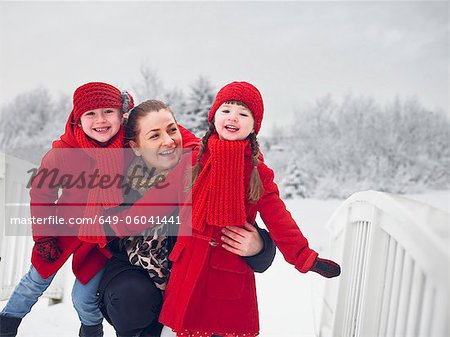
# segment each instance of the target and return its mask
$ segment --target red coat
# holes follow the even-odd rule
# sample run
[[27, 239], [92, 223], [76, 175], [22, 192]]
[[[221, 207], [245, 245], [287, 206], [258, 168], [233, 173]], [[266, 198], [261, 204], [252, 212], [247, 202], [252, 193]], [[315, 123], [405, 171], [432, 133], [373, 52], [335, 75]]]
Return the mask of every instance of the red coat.
[[[203, 233], [193, 232], [192, 236], [180, 236], [169, 258], [173, 265], [160, 318], [160, 322], [181, 333], [185, 330], [207, 332], [211, 334], [240, 333], [259, 333], [258, 310], [254, 274], [248, 265], [238, 256], [227, 251], [214, 242], [220, 243], [221, 228], [207, 225]], [[264, 187], [264, 194], [255, 205], [247, 201], [245, 205], [248, 223], [253, 223], [258, 212], [269, 230], [270, 235], [288, 262], [301, 272], [307, 272], [312, 266], [318, 254], [309, 248], [308, 243], [280, 198], [277, 186], [273, 181], [274, 177], [273, 171], [260, 161], [258, 168]], [[251, 158], [247, 157], [245, 163], [245, 187], [248, 189], [252, 167]], [[202, 164], [207, 160], [208, 151], [202, 157]]]
[[[61, 255], [55, 262], [47, 262], [33, 249], [31, 262], [43, 278], [47, 278], [59, 270], [69, 257], [73, 254], [72, 267], [74, 273], [78, 280], [84, 284], [88, 282], [104, 265], [111, 256], [110, 252], [105, 248], [101, 248], [96, 244], [84, 242], [77, 238], [78, 230], [75, 226], [33, 225], [34, 239], [49, 236], [55, 237], [59, 246], [63, 250]], [[84, 205], [87, 200], [88, 188], [63, 188], [61, 196], [57, 197], [59, 188], [47, 185], [49, 180], [37, 187], [39, 180], [35, 179], [30, 189], [31, 203], [31, 215], [38, 218], [53, 216], [79, 218], [83, 217]], [[44, 169], [51, 170], [55, 168], [59, 169], [58, 178], [65, 174], [70, 174], [78, 178], [83, 171], [87, 182], [94, 165], [93, 161], [82, 149], [70, 148], [51, 149], [42, 160], [39, 172]], [[180, 129], [185, 147], [192, 148], [198, 146], [199, 139], [180, 125]], [[130, 150], [125, 155], [125, 167], [132, 159]], [[56, 202], [60, 204], [67, 204], [72, 206], [62, 207], [50, 207]], [[68, 146], [76, 147], [76, 145], [69, 142]], [[42, 203], [45, 206], [37, 206]]]
[[[81, 283], [85, 284], [103, 267], [111, 255], [106, 248], [101, 248], [96, 244], [81, 241], [77, 236], [78, 232], [76, 226], [51, 224], [45, 225], [33, 224], [33, 233], [35, 241], [41, 237], [54, 237], [62, 251], [61, 255], [55, 262], [47, 262], [33, 249], [31, 261], [33, 265], [43, 278], [47, 278], [59, 270], [69, 257], [73, 254], [72, 267], [74, 274]], [[63, 188], [60, 196], [58, 198], [58, 187], [51, 183], [51, 176], [42, 181], [38, 175], [33, 181], [30, 192], [31, 202], [31, 216], [42, 219], [51, 216], [57, 216], [68, 220], [69, 217], [76, 218], [83, 218], [84, 205], [87, 200], [88, 188]], [[43, 158], [38, 172], [45, 170], [58, 169], [58, 179], [64, 174], [70, 174], [77, 178], [84, 170], [86, 181], [91, 170], [92, 160], [80, 149], [51, 149]], [[59, 207], [51, 207], [56, 201]]]

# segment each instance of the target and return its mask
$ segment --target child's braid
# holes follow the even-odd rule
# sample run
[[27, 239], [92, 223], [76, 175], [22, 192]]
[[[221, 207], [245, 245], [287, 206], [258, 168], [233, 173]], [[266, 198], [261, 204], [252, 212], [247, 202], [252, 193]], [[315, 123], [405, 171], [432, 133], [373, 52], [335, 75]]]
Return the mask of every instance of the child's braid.
[[200, 160], [207, 146], [208, 141], [211, 135], [214, 133], [215, 129], [214, 125], [211, 123], [209, 123], [209, 128], [208, 130], [202, 138], [196, 163], [192, 171], [192, 184], [187, 188], [192, 188], [194, 184], [200, 173], [201, 169], [200, 164]]
[[256, 135], [253, 131], [248, 137], [249, 138], [252, 151], [252, 159], [253, 169], [251, 175], [250, 182], [249, 201], [255, 203], [261, 198], [264, 191], [263, 186], [257, 166], [259, 162], [259, 144], [256, 137]]

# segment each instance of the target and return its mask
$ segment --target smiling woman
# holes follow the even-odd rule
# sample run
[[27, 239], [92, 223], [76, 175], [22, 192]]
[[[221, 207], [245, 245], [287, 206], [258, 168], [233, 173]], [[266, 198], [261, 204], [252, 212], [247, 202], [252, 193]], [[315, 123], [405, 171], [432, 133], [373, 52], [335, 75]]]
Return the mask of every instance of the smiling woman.
[[157, 173], [161, 171], [171, 169], [179, 162], [181, 155], [182, 138], [173, 114], [169, 107], [162, 102], [154, 100], [149, 100], [139, 105], [133, 111], [133, 116], [127, 124], [127, 130], [126, 137], [129, 141], [130, 146], [136, 156], [142, 156], [148, 168], [155, 168]]

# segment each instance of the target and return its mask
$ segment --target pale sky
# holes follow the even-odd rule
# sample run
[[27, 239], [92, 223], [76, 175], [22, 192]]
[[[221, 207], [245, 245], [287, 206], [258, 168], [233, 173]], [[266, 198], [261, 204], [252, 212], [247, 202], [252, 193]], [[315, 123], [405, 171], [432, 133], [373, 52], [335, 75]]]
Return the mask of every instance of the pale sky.
[[263, 134], [269, 133], [272, 124], [286, 125], [293, 120], [294, 111], [329, 93], [338, 100], [347, 94], [371, 96], [381, 103], [391, 100], [396, 96], [407, 97], [415, 95], [426, 106], [433, 109], [438, 107], [449, 113], [449, 5], [448, 1], [436, 2], [340, 2], [114, 2], [0, 2], [0, 86], [2, 103], [8, 102], [16, 95], [42, 85], [53, 93], [64, 92], [71, 95], [78, 85], [91, 81], [105, 81], [130, 90], [139, 76], [139, 68], [144, 62], [155, 69], [167, 86], [184, 90], [200, 75], [206, 75], [217, 88], [235, 80], [245, 80], [253, 83], [261, 90], [266, 106], [266, 114], [262, 129]]

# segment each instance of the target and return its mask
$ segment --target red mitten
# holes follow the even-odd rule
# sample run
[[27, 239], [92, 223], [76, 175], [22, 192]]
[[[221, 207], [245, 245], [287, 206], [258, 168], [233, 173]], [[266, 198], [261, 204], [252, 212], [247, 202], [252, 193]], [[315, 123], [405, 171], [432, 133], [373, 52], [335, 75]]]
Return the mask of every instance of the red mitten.
[[35, 244], [33, 248], [37, 253], [40, 256], [47, 262], [53, 262], [57, 260], [60, 256], [62, 251], [61, 250], [57, 243], [56, 239], [52, 237], [43, 237], [45, 238], [38, 239]]
[[331, 278], [339, 276], [341, 272], [340, 265], [335, 262], [330, 260], [324, 259], [317, 257], [313, 265], [310, 270], [319, 274], [324, 277], [329, 278]]

